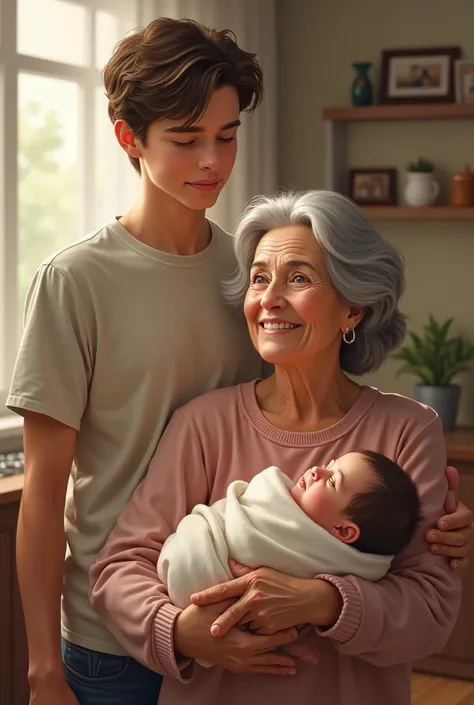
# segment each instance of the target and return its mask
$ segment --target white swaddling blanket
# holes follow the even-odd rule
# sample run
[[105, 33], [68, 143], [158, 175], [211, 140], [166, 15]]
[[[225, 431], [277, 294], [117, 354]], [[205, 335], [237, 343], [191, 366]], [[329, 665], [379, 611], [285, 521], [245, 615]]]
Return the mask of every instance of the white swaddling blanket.
[[162, 549], [157, 566], [160, 579], [167, 587], [169, 596], [174, 605], [181, 608], [189, 606], [191, 594], [234, 578], [227, 564], [230, 558], [253, 569], [265, 566], [299, 578], [311, 579], [320, 573], [335, 575], [353, 575], [371, 581], [379, 580], [389, 569], [393, 556], [384, 556], [362, 553], [353, 547], [340, 541], [310, 519], [288, 493], [294, 483], [276, 467], [272, 466], [259, 473], [250, 482], [234, 481], [229, 486], [225, 498], [215, 502], [212, 506], [198, 505], [179, 524], [175, 533], [167, 539]]

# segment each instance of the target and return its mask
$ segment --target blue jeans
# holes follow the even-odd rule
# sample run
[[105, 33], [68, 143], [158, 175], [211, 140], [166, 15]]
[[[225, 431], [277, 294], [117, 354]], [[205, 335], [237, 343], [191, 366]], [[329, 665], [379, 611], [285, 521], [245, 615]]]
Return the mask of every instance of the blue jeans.
[[63, 639], [62, 644], [62, 656], [67, 682], [81, 705], [157, 705], [162, 681], [162, 676], [150, 670], [131, 657], [111, 655], [90, 650], [73, 644]]

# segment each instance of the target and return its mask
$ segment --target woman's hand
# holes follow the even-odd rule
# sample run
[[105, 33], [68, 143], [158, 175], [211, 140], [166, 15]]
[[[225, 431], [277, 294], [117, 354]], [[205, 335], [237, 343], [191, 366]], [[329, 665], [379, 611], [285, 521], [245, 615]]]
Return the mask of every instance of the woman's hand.
[[[211, 632], [214, 637], [226, 635], [234, 626], [247, 624], [251, 631], [259, 635], [272, 635], [286, 629], [307, 623], [330, 627], [338, 620], [342, 607], [342, 598], [336, 587], [324, 580], [302, 580], [268, 568], [263, 568], [247, 573], [245, 568], [241, 568], [242, 575], [236, 579], [210, 588], [191, 596], [191, 601], [195, 604], [201, 606], [213, 604], [229, 598], [241, 598], [228, 606], [226, 610], [212, 623]], [[234, 573], [239, 571], [239, 566], [234, 563], [231, 567]]]
[[186, 657], [205, 661], [215, 666], [240, 674], [260, 673], [276, 675], [294, 675], [296, 671], [294, 658], [273, 651], [279, 647], [290, 644], [299, 637], [296, 629], [288, 629], [269, 636], [256, 635], [233, 626], [218, 642], [211, 634], [210, 628], [219, 614], [233, 604], [235, 600], [227, 600], [206, 607], [188, 606], [177, 618], [174, 629], [174, 643], [175, 651]]
[[429, 530], [426, 535], [426, 539], [430, 545], [430, 550], [435, 553], [450, 558], [450, 565], [452, 569], [464, 570], [467, 566], [469, 561], [468, 555], [472, 547], [472, 534], [474, 517], [472, 511], [459, 501], [457, 494], [457, 488], [459, 484], [459, 475], [455, 467], [447, 467], [446, 474], [448, 481], [448, 491], [444, 507], [447, 514], [438, 521], [437, 526], [438, 530]]

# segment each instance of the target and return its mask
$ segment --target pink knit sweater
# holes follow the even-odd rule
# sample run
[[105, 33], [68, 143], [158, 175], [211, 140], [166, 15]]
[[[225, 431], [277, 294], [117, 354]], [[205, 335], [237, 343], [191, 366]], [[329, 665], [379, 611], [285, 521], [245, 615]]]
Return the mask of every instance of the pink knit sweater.
[[[430, 553], [422, 535], [442, 515], [447, 486], [445, 476], [446, 453], [440, 420], [432, 410], [406, 398], [365, 387], [354, 406], [340, 422], [321, 431], [302, 433], [284, 431], [269, 424], [257, 406], [254, 382], [231, 388], [218, 390], [194, 400], [176, 412], [162, 438], [145, 480], [138, 488], [91, 571], [92, 600], [107, 626], [131, 655], [166, 676], [159, 705], [239, 705], [243, 703], [316, 705], [410, 705], [410, 662], [442, 649], [455, 623], [460, 601], [460, 581], [445, 559]], [[216, 668], [205, 669], [193, 662], [177, 665], [173, 645], [173, 624], [180, 611], [172, 605], [157, 575], [156, 564], [163, 542], [195, 504], [213, 502], [222, 497], [229, 483], [236, 478], [248, 480], [263, 468], [275, 463], [294, 480], [311, 465], [325, 463], [349, 451], [363, 448], [377, 450], [396, 460], [413, 478], [419, 487], [425, 520], [408, 548], [396, 558], [388, 575], [375, 584], [351, 577], [318, 576], [335, 583], [343, 598], [343, 611], [334, 627], [321, 633], [315, 628], [312, 639], [321, 653], [319, 665], [297, 663], [297, 676], [238, 675]]]

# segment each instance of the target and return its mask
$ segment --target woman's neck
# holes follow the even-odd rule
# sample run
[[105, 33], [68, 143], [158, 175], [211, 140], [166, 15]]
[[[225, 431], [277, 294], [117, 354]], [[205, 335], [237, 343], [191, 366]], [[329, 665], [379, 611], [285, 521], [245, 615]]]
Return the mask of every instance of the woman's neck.
[[322, 360], [312, 360], [311, 364], [276, 366], [274, 375], [258, 384], [256, 389], [257, 401], [263, 413], [271, 424], [286, 430], [307, 431], [315, 431], [335, 424], [346, 415], [361, 393], [361, 387], [346, 376], [337, 364], [326, 363]]
[[138, 240], [155, 249], [172, 254], [189, 256], [199, 253], [207, 247], [210, 241], [211, 235], [209, 224], [206, 219], [204, 210], [192, 210], [181, 203], [152, 184], [147, 177], [143, 177], [141, 193], [138, 201], [126, 215], [121, 217], [120, 221], [127, 231]]

